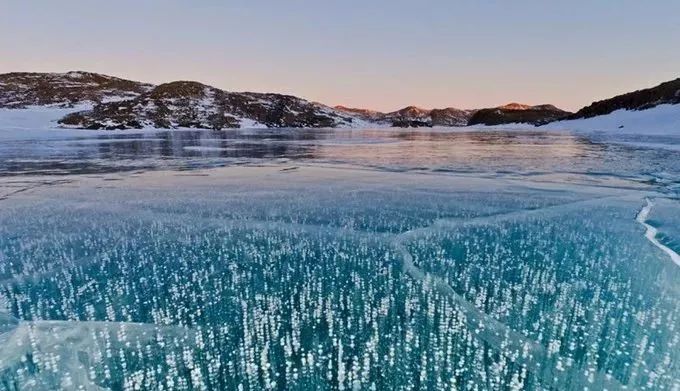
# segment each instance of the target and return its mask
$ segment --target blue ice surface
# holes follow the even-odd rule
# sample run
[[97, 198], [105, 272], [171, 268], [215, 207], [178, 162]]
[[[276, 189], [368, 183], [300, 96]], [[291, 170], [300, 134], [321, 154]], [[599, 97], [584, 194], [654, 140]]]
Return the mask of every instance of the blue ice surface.
[[290, 130], [253, 132], [188, 131], [7, 141], [0, 149], [0, 390], [29, 389], [434, 389], [672, 389], [680, 387], [679, 365], [680, 268], [645, 236], [645, 228], [635, 219], [647, 199], [653, 200], [647, 223], [657, 228], [659, 242], [676, 249], [680, 236], [679, 151], [624, 144], [597, 136], [539, 132], [447, 132], [363, 130]]

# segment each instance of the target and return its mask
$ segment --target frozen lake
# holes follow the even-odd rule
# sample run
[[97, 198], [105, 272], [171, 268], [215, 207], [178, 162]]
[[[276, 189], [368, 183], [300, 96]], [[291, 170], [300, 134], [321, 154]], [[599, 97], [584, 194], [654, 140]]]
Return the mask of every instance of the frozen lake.
[[192, 131], [126, 133], [41, 131], [0, 135], [0, 390], [122, 389], [347, 389], [574, 389], [680, 390], [680, 137], [522, 131], [372, 130]]

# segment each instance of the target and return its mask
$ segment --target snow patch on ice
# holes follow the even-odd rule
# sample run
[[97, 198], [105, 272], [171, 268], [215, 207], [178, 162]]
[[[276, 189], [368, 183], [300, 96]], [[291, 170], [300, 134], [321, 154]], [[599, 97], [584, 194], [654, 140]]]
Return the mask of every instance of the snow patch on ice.
[[267, 128], [267, 126], [258, 122], [258, 121], [252, 119], [246, 118], [241, 118], [240, 121], [240, 128], [255, 129], [262, 129]]
[[[92, 109], [92, 104], [83, 104], [68, 108], [53, 106], [32, 106], [20, 109], [12, 109], [0, 108], [0, 142], [7, 141], [68, 138], [73, 136], [94, 135], [99, 135], [107, 131], [97, 130], [89, 130], [57, 124], [57, 121], [67, 114], [79, 111]], [[142, 129], [115, 130], [116, 134], [139, 134], [159, 131], [148, 124]]]
[[54, 129], [58, 127], [57, 121], [66, 115], [75, 112], [86, 110], [91, 110], [92, 104], [82, 104], [67, 108], [55, 106], [31, 106], [20, 109], [14, 109], [0, 108], [0, 133], [7, 130], [26, 129]]

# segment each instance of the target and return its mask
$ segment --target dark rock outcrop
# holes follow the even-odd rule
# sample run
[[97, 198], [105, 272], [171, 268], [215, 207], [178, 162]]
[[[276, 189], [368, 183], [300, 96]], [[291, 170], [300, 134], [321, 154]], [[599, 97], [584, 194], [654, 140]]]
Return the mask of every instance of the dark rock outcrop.
[[540, 125], [567, 117], [571, 113], [560, 109], [552, 105], [547, 104], [532, 106], [515, 103], [510, 104], [494, 108], [489, 108], [477, 110], [469, 119], [468, 125], [497, 125], [515, 123], [527, 123], [536, 125]]
[[654, 87], [640, 90], [620, 95], [607, 99], [595, 102], [581, 109], [572, 115], [567, 118], [572, 119], [586, 118], [608, 114], [614, 111], [622, 109], [629, 110], [644, 110], [662, 104], [680, 104], [680, 78], [674, 80], [662, 83]]
[[453, 108], [446, 108], [442, 109], [434, 109], [430, 111], [431, 122], [433, 126], [466, 126], [469, 120], [476, 110], [464, 110]]
[[400, 119], [395, 119], [392, 123], [392, 127], [406, 128], [413, 127], [415, 128], [420, 127], [432, 127], [432, 126], [431, 122], [427, 121], [418, 120]]

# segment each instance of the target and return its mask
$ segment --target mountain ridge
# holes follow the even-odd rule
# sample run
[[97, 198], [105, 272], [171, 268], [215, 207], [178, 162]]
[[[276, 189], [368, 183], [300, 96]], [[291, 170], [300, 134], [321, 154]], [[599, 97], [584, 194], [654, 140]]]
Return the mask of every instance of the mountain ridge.
[[558, 108], [551, 104], [530, 105], [513, 102], [496, 107], [476, 109], [460, 109], [452, 107], [427, 109], [411, 105], [391, 112], [386, 112], [337, 105], [333, 107], [294, 96], [276, 93], [232, 92], [194, 81], [179, 80], [156, 85], [97, 73], [81, 71], [71, 71], [62, 73], [15, 72], [0, 74], [0, 109], [18, 109], [36, 106], [71, 108], [75, 110], [57, 120], [61, 127], [96, 129], [175, 128], [198, 128], [221, 129], [245, 127], [285, 128], [290, 127], [332, 128], [337, 127], [413, 127], [489, 125], [524, 123], [538, 126], [557, 121], [585, 118], [607, 114], [617, 110], [642, 110], [662, 104], [680, 104], [680, 78], [643, 89], [595, 102], [573, 113]]
[[358, 116], [365, 121], [371, 121], [392, 126], [401, 127], [443, 126], [466, 126], [470, 116], [475, 110], [464, 110], [451, 107], [439, 109], [426, 109], [416, 106], [407, 106], [401, 109], [390, 112], [382, 112], [368, 109], [354, 108], [339, 105], [333, 107], [337, 110]]

